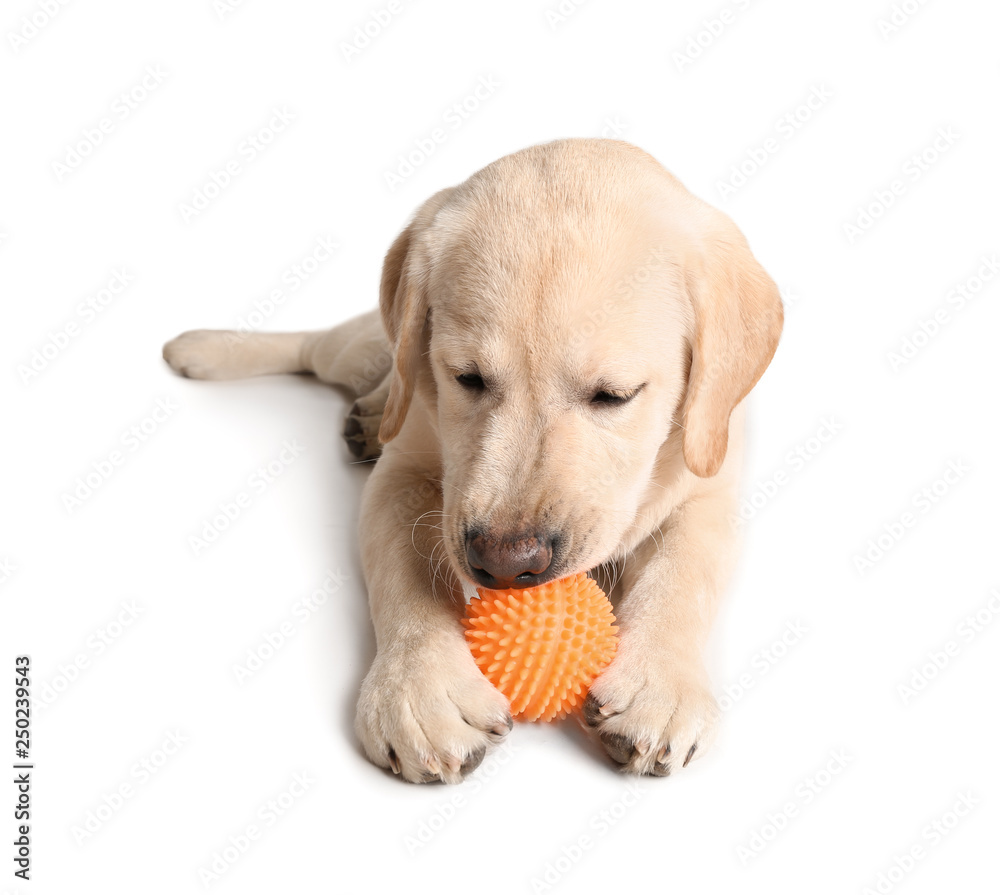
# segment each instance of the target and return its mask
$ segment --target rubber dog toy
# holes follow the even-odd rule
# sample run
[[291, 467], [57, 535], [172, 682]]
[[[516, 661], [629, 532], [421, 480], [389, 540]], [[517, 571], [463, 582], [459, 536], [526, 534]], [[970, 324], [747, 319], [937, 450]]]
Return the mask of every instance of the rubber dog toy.
[[593, 579], [582, 573], [529, 589], [488, 590], [480, 588], [467, 607], [467, 617], [462, 620], [467, 641], [479, 668], [495, 687], [509, 699], [513, 716], [547, 721], [564, 716], [581, 704], [592, 681], [611, 662], [618, 645], [617, 629], [609, 600]]

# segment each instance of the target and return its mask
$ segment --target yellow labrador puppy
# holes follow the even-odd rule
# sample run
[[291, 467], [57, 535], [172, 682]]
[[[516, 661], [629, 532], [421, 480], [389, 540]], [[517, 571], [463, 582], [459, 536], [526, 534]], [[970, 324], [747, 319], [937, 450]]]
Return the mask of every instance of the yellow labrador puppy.
[[583, 714], [613, 760], [632, 773], [665, 775], [705, 750], [716, 726], [717, 709], [700, 655], [737, 547], [729, 516], [736, 511], [743, 435], [742, 401], [770, 362], [783, 324], [778, 291], [729, 218], [693, 196], [649, 155], [622, 141], [583, 139], [553, 142], [508, 155], [425, 202], [385, 256], [379, 310], [325, 332], [288, 334], [184, 333], [164, 347], [167, 362], [182, 375], [209, 380], [306, 370], [357, 395], [344, 433], [358, 456], [380, 458], [365, 487], [361, 525], [363, 559], [378, 655], [362, 686], [355, 728], [370, 759], [411, 781], [458, 781], [512, 728], [508, 704], [477, 669], [462, 635], [463, 584], [522, 588], [590, 569], [610, 586], [622, 637], [617, 656], [593, 686]]

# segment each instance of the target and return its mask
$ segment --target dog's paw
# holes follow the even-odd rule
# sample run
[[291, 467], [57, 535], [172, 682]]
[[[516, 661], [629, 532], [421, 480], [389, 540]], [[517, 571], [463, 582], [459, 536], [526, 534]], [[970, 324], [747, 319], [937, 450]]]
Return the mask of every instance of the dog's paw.
[[643, 656], [641, 652], [620, 650], [614, 661], [594, 683], [584, 705], [583, 715], [586, 725], [596, 731], [605, 750], [626, 772], [664, 777], [705, 752], [714, 737], [719, 713], [716, 701], [709, 689], [700, 661], [685, 662], [656, 655]]
[[244, 371], [236, 369], [239, 343], [239, 334], [233, 331], [213, 330], [191, 330], [183, 333], [164, 345], [163, 358], [174, 371], [183, 376], [194, 379], [227, 379], [245, 375]]
[[386, 397], [384, 390], [379, 389], [372, 393], [358, 398], [352, 407], [345, 421], [343, 436], [352, 454], [363, 461], [380, 457], [382, 447], [378, 434], [382, 419]]
[[438, 781], [457, 783], [481, 763], [489, 746], [502, 741], [513, 727], [508, 702], [483, 676], [461, 638], [452, 643], [434, 644], [378, 655], [363, 684], [357, 710], [356, 731], [370, 760], [414, 783]]

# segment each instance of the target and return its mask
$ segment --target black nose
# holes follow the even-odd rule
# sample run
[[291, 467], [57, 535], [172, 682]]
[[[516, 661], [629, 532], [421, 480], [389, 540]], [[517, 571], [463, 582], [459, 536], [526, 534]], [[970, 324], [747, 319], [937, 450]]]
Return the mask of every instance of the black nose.
[[482, 586], [491, 589], [526, 588], [534, 586], [547, 580], [546, 573], [551, 566], [553, 553], [553, 539], [539, 533], [497, 536], [471, 530], [466, 537], [466, 553], [473, 575]]

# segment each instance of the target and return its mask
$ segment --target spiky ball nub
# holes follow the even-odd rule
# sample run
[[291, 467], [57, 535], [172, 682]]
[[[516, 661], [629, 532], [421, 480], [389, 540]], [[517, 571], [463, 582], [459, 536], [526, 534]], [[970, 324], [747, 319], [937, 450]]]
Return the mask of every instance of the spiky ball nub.
[[476, 662], [490, 682], [509, 699], [513, 715], [530, 721], [560, 718], [582, 703], [593, 680], [611, 661], [619, 643], [611, 603], [596, 583], [582, 573], [529, 589], [499, 591], [479, 589], [479, 597], [471, 600], [464, 620], [465, 635]]

